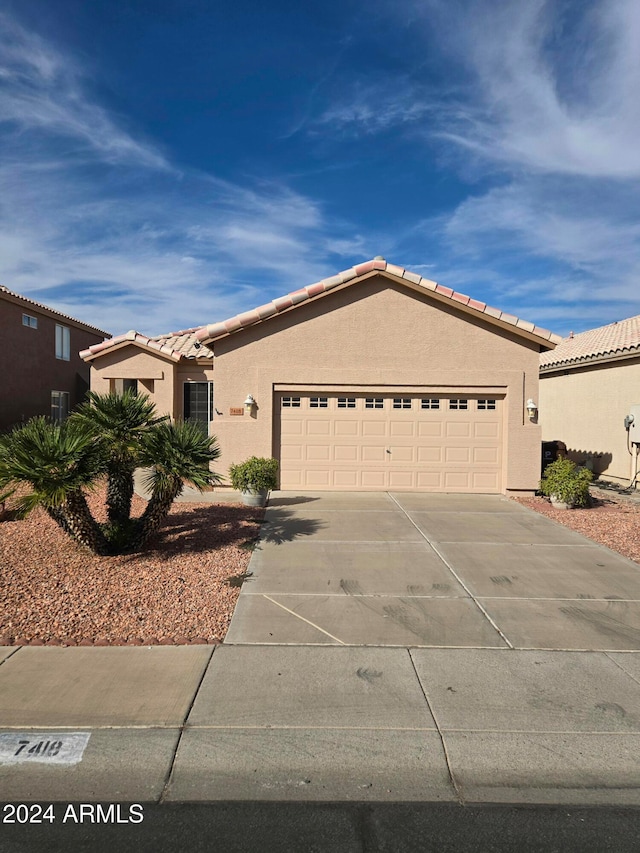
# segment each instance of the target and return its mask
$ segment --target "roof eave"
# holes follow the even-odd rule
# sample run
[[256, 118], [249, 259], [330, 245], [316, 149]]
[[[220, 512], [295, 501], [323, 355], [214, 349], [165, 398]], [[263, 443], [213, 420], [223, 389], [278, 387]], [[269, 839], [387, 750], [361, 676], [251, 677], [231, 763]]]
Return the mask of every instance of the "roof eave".
[[[274, 317], [285, 315], [303, 303], [311, 302], [370, 278], [381, 275], [418, 293], [430, 296], [436, 301], [479, 319], [524, 338], [546, 350], [552, 350], [563, 340], [560, 336], [479, 302], [402, 268], [389, 264], [392, 269], [377, 266], [367, 269], [360, 274], [348, 275], [352, 271], [348, 270], [324, 281], [279, 298], [269, 304], [237, 316], [230, 320], [202, 327], [195, 335], [203, 345], [229, 337], [237, 332], [266, 322]], [[331, 285], [319, 290], [319, 285], [327, 282]]]
[[149, 354], [161, 357], [174, 363], [183, 360], [182, 354], [167, 350], [167, 348], [156, 348], [137, 340], [125, 339], [113, 344], [107, 347], [103, 347], [98, 350], [94, 347], [81, 351], [78, 356], [88, 363], [104, 356], [115, 352], [128, 346], [134, 346]]
[[627, 360], [627, 359], [640, 357], [640, 345], [633, 348], [628, 348], [621, 352], [599, 354], [591, 356], [586, 356], [576, 359], [562, 361], [540, 366], [540, 374], [546, 374], [555, 372], [566, 371], [594, 364], [602, 364]]

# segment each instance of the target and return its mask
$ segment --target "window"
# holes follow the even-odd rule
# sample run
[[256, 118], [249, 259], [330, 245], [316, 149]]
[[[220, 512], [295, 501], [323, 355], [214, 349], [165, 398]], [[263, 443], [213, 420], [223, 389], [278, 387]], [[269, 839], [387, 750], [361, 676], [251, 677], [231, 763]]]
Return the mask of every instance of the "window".
[[383, 409], [383, 398], [365, 398], [365, 408], [370, 409]]
[[421, 409], [433, 409], [435, 410], [440, 408], [440, 400], [437, 398], [423, 398], [421, 401]]
[[30, 328], [37, 329], [38, 327], [38, 318], [31, 315], [26, 314], [22, 314], [22, 325]]
[[201, 428], [205, 435], [209, 435], [209, 424], [213, 419], [215, 411], [214, 407], [213, 382], [184, 382], [184, 399], [183, 412], [185, 421], [191, 421], [197, 423]]
[[124, 394], [125, 391], [131, 391], [134, 395], [138, 394], [138, 379], [114, 379], [112, 382], [113, 385], [112, 390], [118, 394]]
[[298, 396], [284, 396], [282, 399], [282, 408], [300, 408], [301, 404], [301, 398]]
[[328, 408], [328, 397], [310, 397], [310, 408]]
[[393, 409], [411, 409], [412, 406], [410, 398], [393, 398]]
[[68, 417], [70, 409], [70, 396], [69, 392], [51, 391], [51, 419], [56, 423], [60, 423]]
[[477, 410], [496, 410], [496, 399], [478, 399], [477, 404]]
[[464, 410], [468, 409], [468, 400], [460, 398], [451, 398], [449, 401], [449, 410]]
[[70, 331], [68, 327], [56, 324], [55, 329], [55, 355], [57, 359], [68, 361], [70, 360]]
[[356, 398], [338, 398], [337, 405], [338, 408], [345, 408], [356, 409]]

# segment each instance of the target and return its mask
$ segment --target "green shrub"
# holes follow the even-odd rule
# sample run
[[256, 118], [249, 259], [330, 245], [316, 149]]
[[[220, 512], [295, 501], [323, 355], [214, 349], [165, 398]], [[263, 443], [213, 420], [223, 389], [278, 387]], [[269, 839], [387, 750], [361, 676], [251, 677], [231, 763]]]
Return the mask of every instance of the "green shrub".
[[589, 502], [589, 484], [593, 478], [593, 473], [588, 469], [578, 465], [566, 457], [561, 457], [548, 465], [540, 482], [540, 489], [545, 496], [552, 496], [558, 500], [577, 507], [586, 507]]
[[277, 488], [278, 461], [273, 458], [262, 458], [253, 456], [242, 463], [231, 465], [229, 470], [231, 482], [234, 489], [244, 492], [251, 491], [255, 492], [268, 491]]

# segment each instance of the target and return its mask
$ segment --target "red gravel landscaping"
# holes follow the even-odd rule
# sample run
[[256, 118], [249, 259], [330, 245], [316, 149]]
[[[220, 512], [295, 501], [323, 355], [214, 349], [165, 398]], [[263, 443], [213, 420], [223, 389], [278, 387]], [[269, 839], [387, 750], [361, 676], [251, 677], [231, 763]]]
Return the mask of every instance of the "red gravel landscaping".
[[[246, 572], [264, 511], [235, 504], [175, 503], [162, 531], [139, 553], [113, 557], [98, 557], [73, 542], [39, 509], [25, 520], [0, 523], [0, 645], [103, 645], [189, 643], [219, 643], [224, 639], [240, 590], [241, 577]], [[104, 521], [104, 489], [89, 496], [89, 503], [96, 518]], [[146, 502], [134, 496], [133, 515], [141, 514]]]
[[514, 498], [517, 502], [564, 525], [593, 540], [635, 561], [640, 563], [640, 504], [594, 488], [591, 492], [593, 506], [583, 509], [562, 510], [553, 508], [548, 500], [542, 497], [522, 498]]

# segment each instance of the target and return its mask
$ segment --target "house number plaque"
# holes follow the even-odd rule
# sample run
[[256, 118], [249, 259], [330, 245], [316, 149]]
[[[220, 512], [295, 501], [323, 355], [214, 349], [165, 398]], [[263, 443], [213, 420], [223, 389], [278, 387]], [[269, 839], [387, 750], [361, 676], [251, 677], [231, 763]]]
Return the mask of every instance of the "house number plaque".
[[231, 416], [243, 416], [244, 414], [244, 408], [240, 407], [234, 407], [230, 408], [229, 412]]

